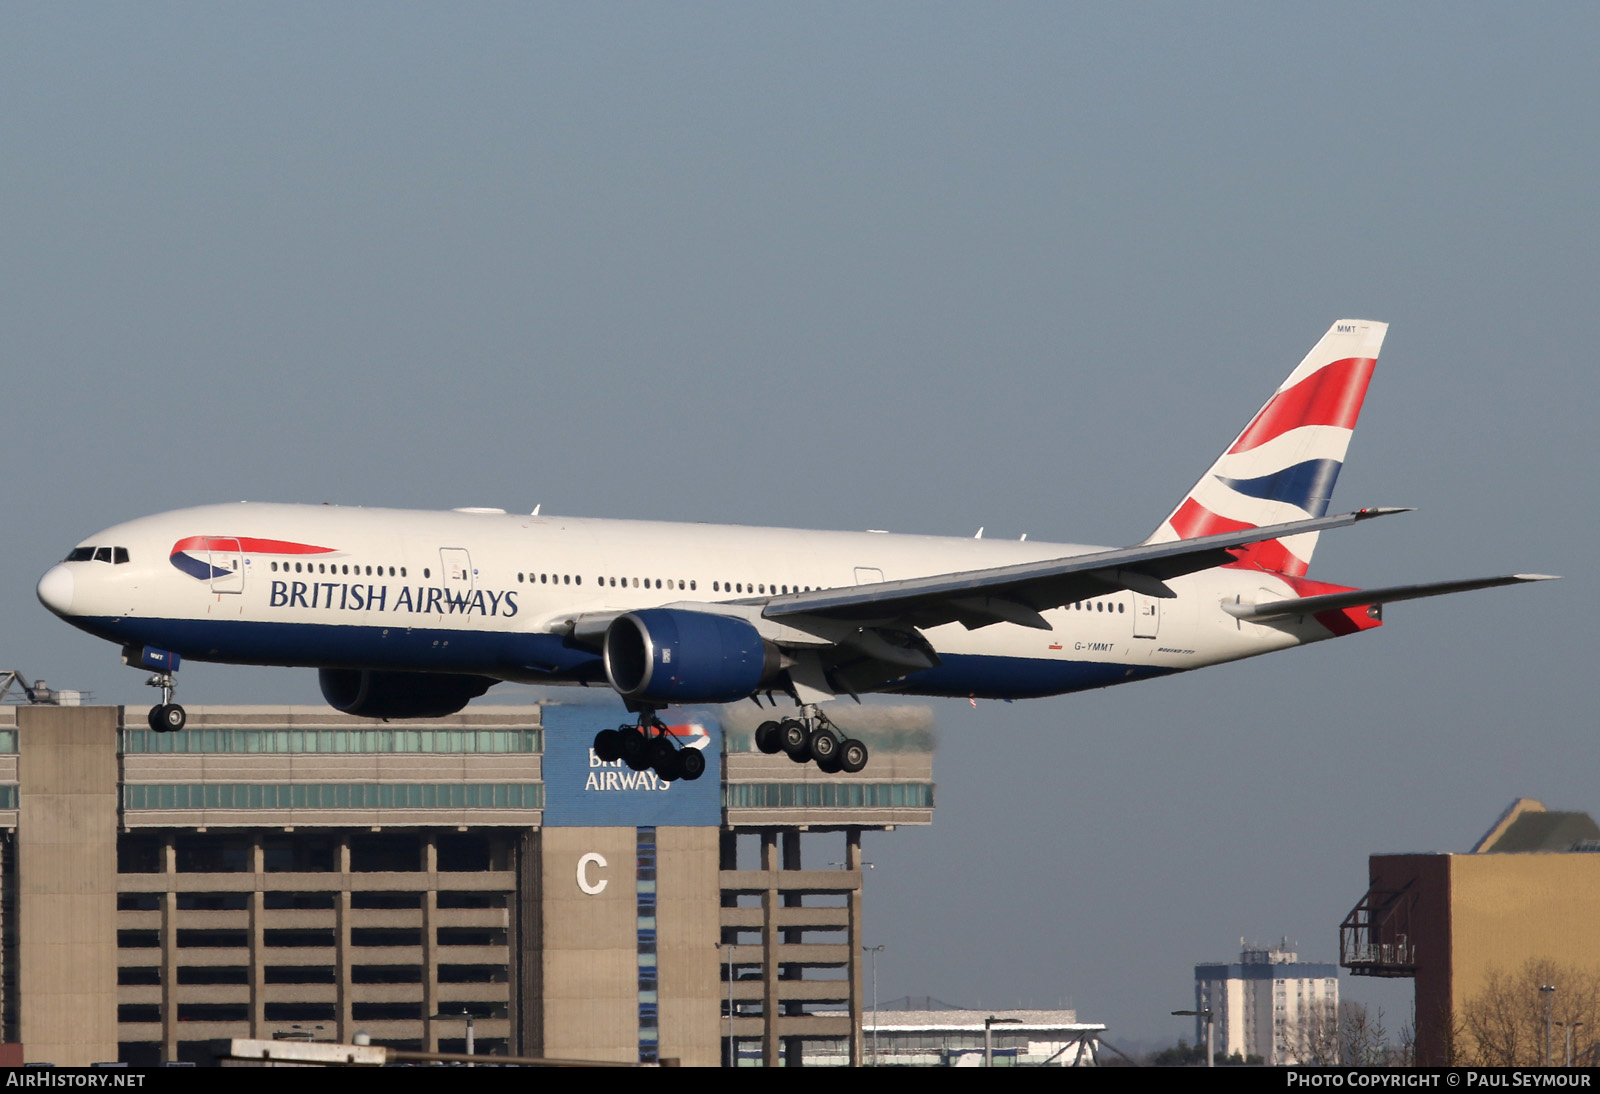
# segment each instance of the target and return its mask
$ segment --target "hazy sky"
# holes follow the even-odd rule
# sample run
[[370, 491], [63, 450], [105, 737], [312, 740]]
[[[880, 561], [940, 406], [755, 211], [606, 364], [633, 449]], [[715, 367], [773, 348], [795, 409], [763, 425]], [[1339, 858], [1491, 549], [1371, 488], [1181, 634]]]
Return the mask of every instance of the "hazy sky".
[[[1393, 324], [1334, 506], [1419, 505], [1422, 511], [1323, 536], [1312, 577], [1371, 585], [1529, 570], [1567, 574], [1563, 583], [1393, 606], [1381, 632], [1195, 674], [1053, 701], [938, 705], [937, 823], [872, 838], [868, 942], [882, 943], [881, 995], [928, 994], [975, 1007], [1070, 1002], [1120, 1040], [1176, 1037], [1197, 961], [1230, 959], [1241, 938], [1291, 937], [1309, 960], [1336, 961], [1338, 923], [1363, 892], [1369, 852], [1466, 849], [1514, 796], [1596, 810], [1596, 294], [1600, 7], [1459, 4], [129, 5], [12, 4], [0, 11], [0, 356], [10, 412], [0, 438], [9, 491], [0, 588], [0, 665], [129, 705], [151, 700], [113, 648], [56, 622], [34, 601], [34, 581], [78, 539], [132, 516], [227, 498], [518, 510], [753, 523], [1129, 543], [1146, 535], [1334, 319], [1359, 316]], [[313, 672], [190, 665], [181, 678], [185, 702], [319, 701]], [[1346, 995], [1395, 1004], [1408, 996], [1346, 981]]]

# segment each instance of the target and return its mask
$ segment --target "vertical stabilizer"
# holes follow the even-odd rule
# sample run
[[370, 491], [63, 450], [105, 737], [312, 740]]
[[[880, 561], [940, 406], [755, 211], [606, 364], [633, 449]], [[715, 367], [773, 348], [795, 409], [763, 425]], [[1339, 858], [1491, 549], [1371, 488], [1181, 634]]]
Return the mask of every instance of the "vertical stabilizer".
[[[1157, 543], [1322, 516], [1326, 512], [1388, 325], [1359, 319], [1337, 321], [1147, 541]], [[1317, 532], [1256, 544], [1240, 552], [1241, 561], [1292, 576], [1305, 575], [1316, 544]]]

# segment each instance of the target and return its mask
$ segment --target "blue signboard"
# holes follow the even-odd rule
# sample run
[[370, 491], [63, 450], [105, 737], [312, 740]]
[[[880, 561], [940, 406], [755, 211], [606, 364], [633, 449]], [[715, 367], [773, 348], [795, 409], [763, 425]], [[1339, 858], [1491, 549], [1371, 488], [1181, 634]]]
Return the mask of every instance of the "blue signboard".
[[544, 825], [554, 827], [607, 826], [721, 826], [721, 727], [705, 710], [681, 711], [669, 708], [660, 715], [682, 747], [700, 750], [707, 764], [700, 779], [666, 782], [650, 770], [633, 771], [620, 760], [605, 762], [595, 755], [592, 746], [596, 732], [633, 720], [619, 705], [547, 705], [543, 707], [544, 749], [543, 759]]

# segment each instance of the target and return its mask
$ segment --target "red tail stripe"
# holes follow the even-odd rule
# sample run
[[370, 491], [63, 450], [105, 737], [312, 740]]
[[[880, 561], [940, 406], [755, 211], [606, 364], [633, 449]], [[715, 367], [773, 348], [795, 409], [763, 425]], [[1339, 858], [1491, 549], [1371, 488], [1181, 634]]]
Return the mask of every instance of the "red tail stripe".
[[1233, 453], [1251, 450], [1299, 426], [1318, 425], [1354, 428], [1375, 364], [1375, 358], [1350, 358], [1331, 363], [1287, 390], [1277, 393], [1251, 423], [1228, 452]]
[[[1223, 517], [1208, 510], [1191, 497], [1186, 499], [1169, 521], [1180, 539], [1189, 539], [1212, 534], [1252, 529], [1257, 526]], [[1240, 564], [1256, 566], [1279, 573], [1297, 577], [1305, 574], [1309, 564], [1289, 551], [1280, 540], [1268, 540], [1237, 550], [1235, 554]]]
[[1381, 620], [1373, 619], [1367, 612], [1367, 607], [1355, 606], [1350, 608], [1331, 610], [1315, 613], [1314, 618], [1337, 637], [1381, 626]]
[[332, 553], [335, 549], [286, 541], [243, 537], [193, 536], [176, 542], [171, 553], [190, 551], [231, 550], [236, 541], [241, 550], [265, 554], [299, 554]]

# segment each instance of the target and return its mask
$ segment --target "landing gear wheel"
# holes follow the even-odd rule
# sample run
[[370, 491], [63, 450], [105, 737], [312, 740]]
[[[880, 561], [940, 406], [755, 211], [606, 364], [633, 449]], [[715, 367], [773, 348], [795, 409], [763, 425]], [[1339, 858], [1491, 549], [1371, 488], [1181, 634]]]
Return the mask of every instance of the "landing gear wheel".
[[645, 771], [651, 766], [647, 740], [639, 730], [630, 727], [627, 731], [619, 730], [620, 742], [620, 757], [628, 768], [635, 771]]
[[842, 769], [842, 759], [840, 750], [836, 750], [827, 760], [821, 759], [816, 760], [818, 770], [825, 774], [838, 774]]
[[680, 769], [682, 778], [687, 781], [693, 781], [701, 777], [706, 768], [706, 761], [701, 751], [697, 749], [689, 748], [678, 752], [678, 765]]
[[177, 704], [162, 704], [152, 708], [149, 714], [149, 725], [158, 732], [173, 732], [184, 729], [186, 723], [186, 713], [183, 707]]
[[779, 722], [773, 721], [767, 721], [762, 723], [756, 728], [754, 738], [757, 749], [764, 754], [773, 755], [782, 750], [782, 728]]
[[780, 726], [780, 742], [782, 750], [796, 763], [806, 763], [810, 758], [809, 735], [804, 725], [798, 721], [786, 719]]
[[839, 748], [839, 756], [841, 768], [844, 772], [854, 774], [859, 772], [867, 766], [869, 755], [867, 746], [859, 740], [851, 739], [846, 739]]
[[650, 766], [659, 769], [664, 765], [670, 765], [677, 754], [677, 748], [667, 736], [657, 736], [649, 740], [647, 751]]
[[839, 738], [835, 737], [831, 730], [824, 726], [818, 726], [812, 730], [809, 736], [808, 745], [809, 752], [812, 758], [817, 761], [819, 768], [838, 753], [840, 744]]
[[[660, 755], [660, 750], [653, 747], [654, 761], [651, 766], [658, 778], [667, 782], [672, 782], [684, 777], [684, 766], [682, 760], [682, 754], [669, 744], [665, 753]], [[660, 739], [653, 744], [662, 744]]]
[[594, 739], [593, 750], [598, 759], [607, 763], [614, 762], [622, 757], [622, 735], [618, 730], [612, 729], [599, 731]]

